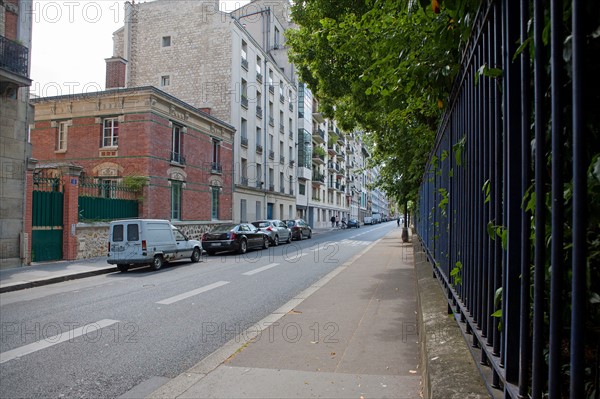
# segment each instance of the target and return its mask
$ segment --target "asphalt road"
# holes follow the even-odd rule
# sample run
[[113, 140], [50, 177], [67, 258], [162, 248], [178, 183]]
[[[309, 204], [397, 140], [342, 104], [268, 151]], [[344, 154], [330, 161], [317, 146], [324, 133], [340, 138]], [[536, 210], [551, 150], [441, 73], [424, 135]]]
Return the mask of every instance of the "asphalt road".
[[[264, 250], [250, 251], [244, 256], [229, 254], [206, 257], [202, 263], [181, 262], [172, 264], [157, 272], [144, 268], [134, 269], [126, 273], [114, 273], [19, 291], [0, 294], [0, 398], [45, 397], [118, 397], [143, 382], [156, 377], [172, 378], [186, 370], [248, 328], [258, 328], [257, 323], [332, 270], [396, 227], [395, 221], [383, 224], [322, 233], [309, 240], [297, 241]], [[273, 333], [290, 334], [312, 333], [307, 331], [282, 331]]]

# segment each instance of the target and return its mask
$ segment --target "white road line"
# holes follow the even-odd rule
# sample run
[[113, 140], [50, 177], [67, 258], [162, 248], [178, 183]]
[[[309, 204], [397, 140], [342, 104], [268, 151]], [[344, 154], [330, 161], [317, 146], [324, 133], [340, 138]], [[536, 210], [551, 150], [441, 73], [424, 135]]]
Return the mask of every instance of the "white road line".
[[267, 265], [244, 273], [241, 274], [248, 276], [256, 274], [274, 267], [279, 265], [279, 263], [274, 263]]
[[1, 353], [0, 354], [0, 364], [32, 353], [55, 345], [64, 342], [68, 340], [72, 340], [80, 336], [90, 333], [99, 334], [98, 330], [119, 322], [118, 320], [104, 319], [97, 322], [88, 324], [78, 328], [46, 338], [24, 346]]
[[227, 281], [220, 281], [215, 283], [178, 295], [156, 302], [158, 304], [169, 305], [179, 301], [196, 295], [219, 287], [230, 283]]

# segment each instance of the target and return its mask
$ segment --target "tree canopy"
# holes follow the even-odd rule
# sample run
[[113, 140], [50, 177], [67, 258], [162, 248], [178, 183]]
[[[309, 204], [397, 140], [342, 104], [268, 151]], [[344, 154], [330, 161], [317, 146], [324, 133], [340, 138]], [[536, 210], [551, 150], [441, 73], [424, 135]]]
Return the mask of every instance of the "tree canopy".
[[329, 0], [297, 0], [292, 8], [292, 18], [299, 28], [287, 32], [287, 43], [291, 47], [290, 58], [297, 66], [301, 79], [306, 82], [319, 100], [321, 111], [327, 116], [335, 119], [344, 130], [357, 129], [365, 130], [365, 140], [371, 147], [370, 165], [379, 165], [381, 176], [377, 184], [390, 196], [402, 202], [415, 198], [434, 139], [436, 131], [460, 63], [462, 45], [467, 41], [470, 31], [470, 23], [479, 2], [475, 0], [445, 0], [441, 6], [437, 0], [364, 0], [333, 1]]

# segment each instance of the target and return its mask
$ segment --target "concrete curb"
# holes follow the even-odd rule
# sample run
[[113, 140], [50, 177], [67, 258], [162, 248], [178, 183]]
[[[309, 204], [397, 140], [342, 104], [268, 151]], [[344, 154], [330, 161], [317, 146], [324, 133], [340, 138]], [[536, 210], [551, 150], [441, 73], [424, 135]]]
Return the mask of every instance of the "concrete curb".
[[483, 382], [479, 371], [457, 323], [452, 314], [448, 315], [448, 303], [444, 293], [438, 281], [433, 275], [432, 267], [422, 249], [419, 236], [412, 234], [417, 290], [418, 327], [421, 345], [421, 364], [424, 398], [446, 398], [450, 399], [477, 398], [489, 398], [490, 394], [487, 390]]
[[336, 276], [362, 256], [385, 237], [385, 236], [372, 243], [360, 252], [304, 290], [278, 309], [257, 323], [251, 328], [241, 333], [229, 341], [223, 346], [180, 375], [169, 381], [146, 397], [151, 399], [164, 398], [174, 398], [183, 394], [200, 380], [210, 373], [231, 357], [248, 345], [252, 343], [252, 340], [258, 336], [271, 325], [279, 320]]
[[15, 291], [57, 283], [77, 279], [89, 277], [97, 275], [106, 274], [118, 271], [117, 267], [109, 267], [111, 268], [106, 268], [78, 273], [70, 274], [54, 277], [18, 283], [0, 287], [0, 293], [3, 293]]

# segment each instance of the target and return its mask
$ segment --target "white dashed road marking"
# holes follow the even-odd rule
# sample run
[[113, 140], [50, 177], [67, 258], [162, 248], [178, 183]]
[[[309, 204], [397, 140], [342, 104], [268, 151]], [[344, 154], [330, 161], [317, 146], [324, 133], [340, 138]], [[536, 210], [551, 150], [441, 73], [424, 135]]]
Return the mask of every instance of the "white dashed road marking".
[[241, 274], [248, 276], [256, 274], [274, 267], [279, 265], [279, 263], [274, 263], [267, 265], [244, 273]]
[[178, 295], [156, 302], [158, 304], [169, 305], [182, 300], [219, 287], [230, 283], [227, 281], [220, 281], [215, 283]]
[[98, 330], [119, 322], [118, 320], [104, 319], [97, 322], [88, 324], [84, 326], [60, 333], [50, 337], [46, 337], [42, 340], [37, 341], [30, 344], [1, 353], [0, 354], [0, 364], [32, 353], [78, 337], [89, 333], [98, 334]]

